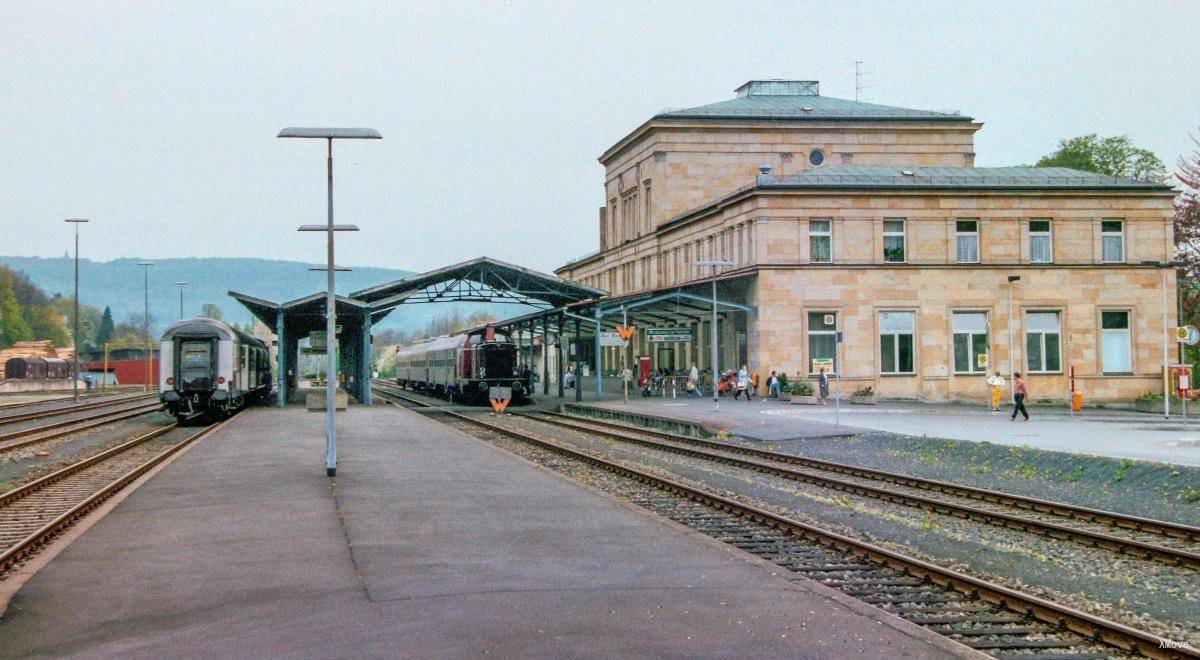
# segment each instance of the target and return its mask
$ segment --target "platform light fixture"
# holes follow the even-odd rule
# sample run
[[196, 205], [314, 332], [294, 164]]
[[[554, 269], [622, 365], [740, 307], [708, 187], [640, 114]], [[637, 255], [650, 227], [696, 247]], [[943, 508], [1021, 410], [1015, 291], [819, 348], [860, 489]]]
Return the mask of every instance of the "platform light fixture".
[[144, 386], [143, 391], [147, 390], [151, 381], [151, 366], [152, 362], [151, 353], [152, 345], [149, 330], [148, 299], [148, 268], [156, 264], [150, 261], [141, 261], [136, 264], [143, 268], [144, 278], [144, 309], [143, 326], [145, 339], [146, 371], [146, 382]]
[[1169, 339], [1170, 334], [1168, 312], [1168, 271], [1184, 266], [1183, 262], [1177, 261], [1143, 260], [1140, 265], [1161, 269], [1162, 273], [1162, 346], [1163, 373], [1162, 377], [1164, 400], [1164, 418], [1170, 419], [1170, 380]]
[[1013, 334], [1013, 291], [1015, 284], [1021, 280], [1021, 275], [1010, 275], [1007, 277], [1008, 287], [1008, 357], [1010, 381], [1010, 398], [1015, 400], [1015, 348]]
[[331, 477], [336, 476], [336, 466], [337, 462], [335, 413], [336, 409], [335, 344], [336, 320], [335, 274], [338, 269], [334, 259], [334, 234], [339, 231], [359, 231], [356, 225], [335, 225], [333, 209], [333, 167], [332, 144], [335, 139], [382, 139], [381, 134], [373, 128], [287, 127], [280, 131], [277, 138], [325, 139], [327, 143], [327, 223], [323, 225], [302, 225], [298, 231], [324, 231], [327, 236], [327, 262], [323, 269], [327, 274], [326, 307], [326, 352], [329, 369], [326, 386], [327, 436], [326, 473]]
[[184, 287], [189, 283], [185, 281], [179, 281], [174, 283], [179, 289], [179, 318], [182, 320], [184, 317]]
[[718, 384], [719, 380], [718, 361], [717, 316], [717, 298], [716, 277], [718, 268], [736, 265], [731, 260], [703, 260], [695, 262], [698, 267], [713, 267], [711, 284], [712, 300], [710, 338], [711, 338], [711, 364], [713, 375], [712, 385], [713, 391], [713, 411], [719, 410], [719, 397]]
[[88, 223], [89, 219], [74, 218], [65, 220], [65, 222], [73, 224], [74, 228], [75, 253], [74, 258], [74, 321], [73, 342], [74, 348], [73, 369], [73, 400], [78, 402], [78, 382], [79, 378], [78, 367], [80, 362], [79, 345], [79, 224]]

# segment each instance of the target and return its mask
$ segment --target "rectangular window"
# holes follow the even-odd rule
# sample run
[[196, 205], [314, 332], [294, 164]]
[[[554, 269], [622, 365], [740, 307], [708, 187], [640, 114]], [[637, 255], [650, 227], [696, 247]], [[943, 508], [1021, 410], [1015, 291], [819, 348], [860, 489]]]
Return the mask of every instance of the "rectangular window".
[[1027, 367], [1029, 372], [1034, 373], [1061, 372], [1061, 329], [1060, 312], [1053, 311], [1049, 312], [1028, 312], [1026, 319], [1026, 341]]
[[1051, 263], [1053, 259], [1053, 252], [1051, 230], [1051, 224], [1049, 220], [1029, 220], [1029, 257], [1031, 263]]
[[1103, 220], [1101, 224], [1102, 242], [1102, 258], [1105, 263], [1121, 263], [1125, 261], [1124, 250], [1124, 234], [1123, 230], [1124, 224], [1122, 220]]
[[905, 248], [905, 221], [901, 219], [883, 220], [883, 235], [884, 239], [883, 252], [884, 261], [891, 263], [902, 263], [906, 261]]
[[653, 230], [651, 214], [651, 186], [650, 181], [645, 181], [643, 187], [644, 206], [643, 217], [643, 227], [644, 233], [649, 233]]
[[952, 316], [954, 363], [954, 371], [961, 374], [982, 373], [986, 371], [986, 356], [988, 352], [988, 326], [986, 312], [954, 312]]
[[977, 220], [956, 220], [956, 251], [958, 263], [979, 263], [979, 237]]
[[818, 373], [821, 366], [826, 365], [826, 374], [836, 374], [837, 367], [836, 312], [808, 312], [809, 373], [814, 374]]
[[1101, 315], [1102, 335], [1102, 369], [1104, 373], [1131, 373], [1131, 340], [1129, 316], [1129, 311], [1102, 311]]
[[909, 374], [914, 372], [913, 353], [913, 342], [915, 327], [915, 312], [880, 312], [881, 374]]
[[810, 220], [809, 226], [810, 261], [814, 263], [828, 263], [832, 262], [831, 241], [831, 220]]

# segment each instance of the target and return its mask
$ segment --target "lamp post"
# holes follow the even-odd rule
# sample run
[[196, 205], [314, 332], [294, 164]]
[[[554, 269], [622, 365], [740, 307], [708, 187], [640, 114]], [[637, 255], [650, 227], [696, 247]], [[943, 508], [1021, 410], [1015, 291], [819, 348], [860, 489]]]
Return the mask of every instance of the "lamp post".
[[180, 281], [174, 283], [179, 289], [179, 318], [182, 320], [184, 317], [184, 307], [183, 300], [184, 292], [183, 287], [189, 283], [184, 281]]
[[74, 225], [74, 240], [75, 244], [74, 267], [74, 325], [73, 338], [74, 362], [72, 370], [73, 376], [73, 400], [78, 402], [78, 366], [80, 362], [79, 349], [79, 225], [90, 221], [86, 219], [73, 218], [64, 221]]
[[1169, 340], [1170, 336], [1168, 310], [1168, 282], [1167, 277], [1168, 271], [1183, 266], [1182, 262], [1176, 261], [1142, 260], [1141, 265], [1161, 269], [1162, 273], [1162, 349], [1163, 371], [1162, 376], [1164, 399], [1164, 418], [1170, 419], [1170, 379]]
[[1008, 321], [1007, 325], [1008, 341], [1008, 356], [1010, 379], [1010, 398], [1015, 400], [1015, 348], [1013, 334], [1013, 291], [1016, 282], [1021, 281], [1021, 276], [1017, 275], [1011, 275], [1007, 277], [1008, 285]]
[[695, 263], [698, 267], [709, 266], [713, 268], [711, 287], [712, 294], [711, 327], [710, 333], [711, 341], [711, 354], [713, 378], [713, 411], [719, 410], [719, 399], [718, 382], [719, 378], [718, 365], [717, 314], [717, 297], [716, 282], [717, 268], [724, 266], [733, 266], [734, 262], [727, 260], [702, 260]]
[[324, 139], [327, 143], [327, 221], [325, 225], [303, 225], [298, 231], [324, 231], [327, 236], [327, 260], [325, 269], [327, 276], [326, 307], [326, 353], [329, 366], [326, 388], [327, 430], [326, 476], [335, 477], [337, 464], [335, 415], [336, 403], [336, 379], [334, 375], [335, 361], [334, 351], [336, 330], [334, 236], [336, 231], [357, 231], [358, 227], [354, 225], [335, 225], [333, 219], [333, 168], [332, 145], [334, 139], [381, 139], [380, 132], [369, 128], [288, 128], [281, 130], [277, 137], [288, 138]]
[[143, 268], [144, 276], [144, 326], [146, 365], [146, 382], [142, 391], [147, 391], [151, 378], [151, 341], [149, 333], [148, 298], [148, 268], [154, 265], [154, 262], [144, 261], [136, 263]]

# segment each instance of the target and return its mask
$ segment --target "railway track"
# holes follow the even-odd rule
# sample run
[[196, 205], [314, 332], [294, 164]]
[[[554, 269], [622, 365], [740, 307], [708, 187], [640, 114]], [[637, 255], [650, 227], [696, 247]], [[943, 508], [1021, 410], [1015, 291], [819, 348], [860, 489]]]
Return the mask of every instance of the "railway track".
[[4, 579], [11, 569], [52, 540], [57, 535], [120, 490], [172, 455], [218, 428], [221, 424], [212, 425], [189, 435], [175, 424], [142, 435], [115, 447], [0, 495], [0, 580]]
[[397, 405], [437, 410], [437, 419], [489, 441], [499, 443], [548, 467], [577, 477], [588, 475], [591, 483], [669, 518], [760, 557], [804, 577], [811, 578], [977, 650], [1000, 657], [1019, 656], [1074, 658], [1135, 656], [1156, 657], [1200, 657], [1192, 647], [1169, 648], [1153, 634], [1023, 592], [933, 564], [723, 496], [704, 487], [657, 475], [530, 433], [466, 415], [410, 397], [391, 388], [375, 386], [383, 399]]
[[1200, 527], [1133, 516], [906, 475], [817, 460], [765, 450], [671, 434], [591, 419], [549, 412], [519, 413], [515, 415], [568, 429], [596, 434], [625, 443], [761, 472], [765, 474], [886, 501], [1076, 543], [1200, 571]]
[[162, 405], [155, 401], [151, 403], [137, 404], [113, 410], [96, 413], [81, 418], [71, 419], [0, 434], [0, 454], [46, 441], [63, 437], [102, 426], [110, 423], [143, 415], [160, 410]]
[[[72, 401], [74, 397], [68, 389], [65, 394], [48, 398], [18, 402], [0, 403], [0, 410], [4, 410]], [[136, 391], [141, 391], [142, 387], [123, 387], [97, 391], [78, 395], [80, 400], [109, 396]], [[10, 394], [0, 394], [0, 401], [6, 396], [15, 396], [23, 393], [14, 393]]]
[[41, 419], [112, 406], [143, 400], [152, 400], [157, 398], [156, 394], [140, 394], [110, 399], [104, 401], [67, 405], [46, 409], [0, 416], [0, 426], [32, 420]]

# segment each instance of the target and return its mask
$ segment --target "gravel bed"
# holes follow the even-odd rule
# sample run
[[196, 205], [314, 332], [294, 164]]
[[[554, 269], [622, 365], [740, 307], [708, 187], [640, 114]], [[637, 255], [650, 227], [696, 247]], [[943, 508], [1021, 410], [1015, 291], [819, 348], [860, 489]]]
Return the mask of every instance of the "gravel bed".
[[713, 463], [512, 417], [504, 421], [637, 466], [648, 467], [735, 494], [739, 498], [857, 538], [877, 543], [951, 567], [1166, 636], [1200, 643], [1200, 573], [1017, 531], [784, 479], [737, 467]]
[[[0, 453], [0, 492], [4, 492], [91, 456], [143, 434], [174, 423], [174, 419], [164, 413], [152, 413], [127, 420], [121, 420], [84, 432]], [[36, 456], [39, 451], [49, 451], [49, 456]]]

